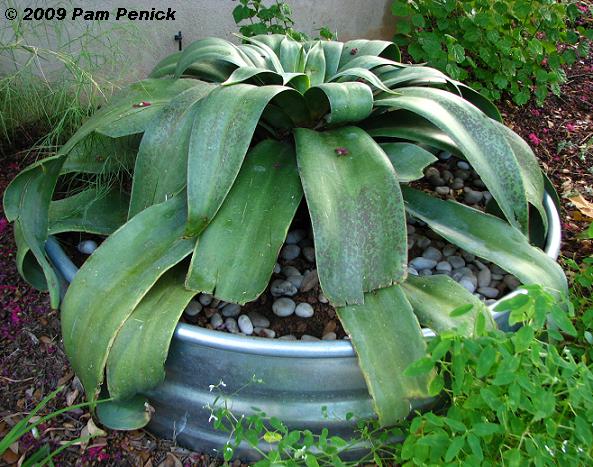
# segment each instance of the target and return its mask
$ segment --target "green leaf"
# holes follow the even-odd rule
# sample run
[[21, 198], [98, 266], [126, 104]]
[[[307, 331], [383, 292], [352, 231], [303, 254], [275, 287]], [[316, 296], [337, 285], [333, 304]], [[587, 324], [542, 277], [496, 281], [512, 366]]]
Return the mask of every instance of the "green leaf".
[[400, 282], [404, 279], [407, 252], [405, 219], [398, 180], [389, 160], [380, 147], [361, 129], [354, 127], [344, 127], [339, 129], [321, 132], [300, 128], [295, 130], [296, 147], [299, 170], [312, 222], [320, 283], [325, 295], [334, 305], [359, 304], [363, 303], [363, 293]]
[[214, 86], [209, 83], [200, 83], [180, 94], [161, 110], [147, 128], [141, 141], [136, 160], [129, 211], [129, 219], [149, 206], [163, 202], [183, 189], [187, 182], [187, 166], [190, 135], [195, 118], [199, 111], [199, 102], [213, 90]]
[[285, 37], [280, 44], [280, 49], [278, 54], [281, 65], [286, 72], [297, 73], [303, 73], [305, 69], [305, 52], [302, 44], [287, 37]]
[[420, 277], [409, 274], [402, 287], [416, 314], [421, 323], [438, 333], [454, 329], [462, 335], [473, 335], [476, 317], [480, 314], [486, 315], [490, 329], [494, 326], [486, 306], [476, 297], [448, 276], [439, 275]]
[[412, 377], [424, 375], [429, 373], [433, 371], [435, 367], [433, 360], [429, 357], [426, 356], [414, 362], [407, 367], [403, 372], [405, 376]]
[[334, 76], [337, 72], [342, 51], [343, 47], [343, 43], [335, 41], [321, 41], [320, 44], [324, 52], [326, 69], [325, 80], [327, 83], [330, 79], [330, 77]]
[[107, 357], [117, 333], [143, 297], [166, 271], [184, 258], [192, 251], [194, 241], [182, 238], [186, 218], [185, 201], [181, 195], [164, 203], [152, 206], [136, 216], [113, 234], [87, 259], [76, 275], [69, 287], [63, 302], [61, 316], [64, 345], [72, 366], [82, 382], [90, 402], [94, 401], [102, 381]]
[[229, 77], [229, 78], [225, 81], [220, 85], [228, 86], [249, 81], [253, 82], [253, 84], [270, 84], [281, 85], [286, 84], [282, 76], [275, 72], [263, 68], [251, 67], [245, 67], [237, 68]]
[[556, 324], [562, 331], [572, 336], [577, 336], [577, 331], [570, 319], [562, 308], [556, 305], [553, 305], [550, 310], [551, 316], [555, 325]]
[[544, 226], [544, 232], [547, 233], [548, 227], [548, 219], [543, 204], [544, 195], [545, 191], [544, 186], [544, 178], [537, 159], [535, 155], [529, 146], [520, 136], [510, 129], [502, 124], [494, 123], [504, 135], [512, 149], [515, 156], [519, 164], [521, 176], [526, 193], [527, 201], [536, 208], [539, 213]]
[[181, 315], [195, 293], [184, 288], [183, 282], [187, 265], [181, 264], [167, 271], [145, 295], [119, 330], [111, 348], [107, 362], [106, 371], [109, 394], [116, 399], [127, 399], [139, 393], [144, 393], [160, 384], [165, 378], [164, 366], [172, 336]]
[[457, 457], [458, 454], [465, 445], [465, 436], [458, 436], [453, 438], [452, 437], [449, 447], [448, 447], [444, 458], [445, 462], [450, 462]]
[[483, 378], [487, 375], [494, 364], [496, 359], [497, 354], [495, 348], [491, 346], [486, 346], [481, 352], [478, 358], [476, 368], [476, 376], [479, 378]]
[[315, 43], [308, 52], [305, 59], [304, 73], [309, 77], [311, 85], [314, 86], [320, 85], [325, 81], [326, 68], [324, 51], [319, 43]]
[[388, 157], [394, 168], [398, 179], [400, 183], [405, 183], [423, 178], [424, 174], [424, 169], [438, 160], [433, 154], [417, 145], [408, 143], [383, 143], [379, 145]]
[[473, 309], [473, 305], [471, 304], [466, 304], [468, 305], [463, 305], [456, 308], [452, 311], [449, 314], [450, 317], [457, 317], [465, 315]]
[[102, 425], [108, 428], [116, 430], [134, 430], [139, 429], [147, 425], [151, 417], [147, 399], [142, 396], [137, 396], [129, 400], [123, 401], [110, 401], [101, 403], [97, 407], [97, 415]]
[[187, 193], [188, 197], [188, 216], [186, 234], [192, 236], [199, 235], [214, 217], [232, 186], [239, 171], [259, 120], [265, 108], [274, 97], [283, 92], [296, 93], [293, 89], [280, 86], [256, 87], [245, 83], [216, 89], [201, 101], [199, 113], [192, 128], [189, 145]]
[[[525, 237], [516, 229], [498, 218], [455, 202], [437, 199], [411, 188], [402, 187], [407, 211], [427, 223], [430, 228], [447, 240], [480, 257], [493, 262], [515, 276], [524, 284], [541, 284], [549, 288], [557, 294], [567, 294], [566, 279], [562, 270], [552, 259], [539, 249], [530, 245]], [[450, 221], [456, 219], [455, 223]]]
[[14, 223], [14, 236], [17, 249], [16, 259], [17, 269], [22, 278], [28, 283], [36, 289], [42, 291], [47, 291], [47, 281], [43, 270], [39, 262], [38, 262], [28, 246], [23, 237], [19, 223]]
[[[45, 283], [50, 294], [50, 303], [53, 309], [58, 308], [60, 301], [60, 288], [58, 278], [45, 253], [44, 246], [48, 236], [48, 212], [51, 199], [65, 156], [57, 155], [37, 162], [31, 165], [18, 174], [8, 186], [4, 195], [4, 210], [6, 218], [15, 223], [15, 230], [18, 230], [21, 241], [22, 261], [28, 260], [28, 270], [37, 268], [31, 264], [31, 259], [26, 260], [27, 254], [26, 249], [29, 249], [45, 275]], [[27, 272], [29, 279], [41, 284], [40, 278], [33, 278]]]
[[340, 59], [338, 70], [343, 67], [355, 58], [363, 56], [373, 56], [386, 58], [390, 60], [398, 62], [401, 58], [401, 57], [398, 47], [392, 42], [380, 40], [368, 40], [361, 39], [357, 40], [352, 40], [344, 43]]
[[405, 109], [418, 114], [430, 121], [448, 135], [456, 144], [487, 186], [510, 222], [524, 232], [528, 231], [528, 215], [527, 202], [519, 165], [508, 142], [487, 116], [458, 96], [439, 89], [407, 87], [398, 89], [400, 96], [377, 100], [374, 104], [395, 109]]
[[223, 39], [211, 37], [195, 41], [184, 49], [178, 60], [175, 75], [178, 79], [192, 66], [203, 63], [226, 63], [235, 67], [248, 66], [254, 64], [245, 61], [245, 56], [240, 53], [235, 45]]
[[411, 112], [403, 110], [389, 112], [375, 117], [371, 117], [364, 122], [363, 126], [367, 130], [368, 134], [374, 137], [388, 137], [402, 139], [415, 143], [422, 143], [455, 154], [460, 154], [458, 149], [453, 140], [437, 127], [425, 119]]
[[[428, 386], [434, 374], [430, 373], [414, 377], [404, 376], [404, 370], [414, 362], [425, 357], [426, 347], [419, 324], [400, 287], [396, 285], [365, 294], [364, 305], [349, 306], [337, 309], [338, 315], [346, 331], [350, 336], [358, 357], [360, 366], [368, 386], [380, 424], [384, 426], [392, 425], [409, 414], [411, 400], [428, 397]], [[399, 337], [395, 339], [395, 332]]]
[[271, 140], [264, 140], [252, 149], [248, 154], [235, 183], [217, 214], [199, 238], [195, 248], [185, 286], [191, 289], [214, 294], [219, 299], [234, 303], [244, 303], [255, 299], [265, 290], [294, 215], [302, 198], [302, 191], [292, 146]]
[[95, 189], [91, 188], [69, 197], [56, 201], [52, 201], [49, 208], [49, 224], [48, 233], [51, 235], [63, 232], [83, 232], [101, 235], [109, 235], [126, 222], [129, 199], [116, 188], [106, 192], [99, 192]]
[[[92, 130], [112, 138], [117, 138], [143, 132], [151, 121], [170, 100], [189, 88], [204, 84], [194, 79], [148, 79], [131, 84], [114, 97], [111, 103], [96, 113], [82, 126], [71, 140], [67, 143], [66, 148], [81, 135]], [[66, 153], [64, 148], [60, 152]]]
[[358, 122], [357, 121], [363, 120], [369, 116], [373, 109], [373, 95], [370, 87], [363, 83], [351, 82], [346, 83], [327, 83], [312, 87], [305, 92], [305, 99], [314, 119], [324, 118], [327, 123], [333, 125]]

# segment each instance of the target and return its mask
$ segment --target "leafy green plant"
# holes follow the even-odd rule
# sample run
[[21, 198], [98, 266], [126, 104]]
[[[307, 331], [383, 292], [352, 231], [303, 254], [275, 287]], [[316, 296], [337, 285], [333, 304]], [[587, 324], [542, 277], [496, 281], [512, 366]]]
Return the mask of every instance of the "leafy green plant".
[[500, 0], [394, 0], [391, 11], [397, 17], [395, 43], [407, 46], [407, 50], [415, 61], [425, 61], [456, 79], [469, 80], [470, 85], [487, 97], [499, 100], [504, 92], [509, 92], [518, 105], [525, 104], [533, 95], [540, 105], [551, 90], [556, 95], [560, 95], [560, 85], [567, 80], [562, 65], [572, 63], [580, 56], [587, 56], [593, 34], [589, 21], [583, 17], [591, 16], [591, 7], [584, 2], [547, 0], [530, 1]]
[[[92, 402], [103, 384], [115, 400], [98, 408], [98, 415], [109, 426], [136, 428], [148, 422], [146, 399], [135, 395], [159, 384], [164, 378], [164, 363], [174, 329], [186, 305], [201, 291], [227, 302], [243, 304], [257, 298], [266, 288], [293, 217], [304, 196], [313, 230], [320, 285], [352, 339], [381, 423], [389, 426], [409, 413], [410, 400], [435, 393], [434, 375], [406, 376], [402, 370], [426, 353], [421, 323], [439, 332], [455, 329], [466, 335], [493, 326], [485, 305], [448, 276], [420, 277], [407, 275], [406, 212], [426, 223], [434, 232], [471, 253], [497, 264], [526, 284], [540, 283], [560, 297], [567, 292], [566, 279], [559, 265], [529, 242], [530, 223], [547, 228], [543, 208], [544, 180], [533, 153], [521, 138], [501, 124], [497, 109], [481, 95], [432, 68], [401, 65], [398, 48], [391, 42], [362, 40], [297, 42], [282, 34], [251, 37], [241, 46], [216, 38], [203, 39], [157, 64], [149, 79], [132, 84], [89, 119], [56, 155], [27, 167], [12, 182], [4, 194], [5, 214], [15, 225], [20, 273], [33, 285], [49, 289], [52, 305], [59, 306], [59, 280], [43, 251], [48, 235], [75, 230], [110, 236], [79, 269], [64, 298], [61, 317], [65, 349]], [[451, 201], [443, 201], [410, 186], [436, 158], [425, 148], [449, 151], [468, 161], [482, 178], [499, 206], [501, 218]], [[116, 188], [99, 196], [92, 186], [52, 202], [54, 190], [75, 174], [109, 173], [125, 166], [133, 176], [130, 193]], [[469, 304], [471, 308], [461, 315], [458, 308]]]
[[[310, 39], [307, 34], [294, 30], [294, 22], [292, 18], [292, 10], [289, 4], [285, 2], [276, 1], [268, 7], [265, 6], [262, 0], [239, 0], [239, 4], [233, 9], [233, 18], [236, 24], [241, 26], [239, 29], [241, 34], [247, 37], [266, 34], [284, 34], [297, 41], [305, 41]], [[331, 40], [336, 38], [334, 33], [324, 26], [319, 31], [320, 38]], [[249, 24], [240, 25], [248, 20]]]

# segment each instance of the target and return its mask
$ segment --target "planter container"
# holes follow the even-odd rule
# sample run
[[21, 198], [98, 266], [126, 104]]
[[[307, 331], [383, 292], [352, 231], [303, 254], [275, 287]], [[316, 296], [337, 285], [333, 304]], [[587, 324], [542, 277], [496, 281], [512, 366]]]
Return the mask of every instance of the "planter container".
[[[256, 408], [280, 419], [291, 429], [307, 429], [319, 433], [324, 426], [331, 434], [348, 438], [356, 427], [356, 419], [374, 417], [371, 400], [351, 343], [347, 340], [307, 342], [239, 336], [181, 323], [177, 326], [166, 364], [166, 380], [147, 395], [155, 412], [148, 429], [160, 437], [174, 440], [180, 445], [195, 451], [217, 455], [228, 439], [228, 434], [214, 429], [210, 419], [211, 411], [207, 406], [212, 405], [219, 394], [210, 387], [223, 381], [225, 386], [221, 387], [229, 407], [236, 416], [253, 414]], [[549, 222], [549, 232], [544, 251], [555, 260], [559, 255], [561, 230], [559, 216], [551, 197], [546, 194], [545, 207]], [[49, 239], [46, 248], [49, 256], [58, 271], [68, 284], [78, 271], [54, 239]], [[238, 457], [252, 461], [260, 456], [244, 442], [234, 453]], [[495, 304], [490, 308], [499, 327], [508, 331], [508, 314], [493, 312]], [[412, 409], [425, 409], [435, 404], [435, 400], [413, 400]], [[349, 451], [353, 457], [365, 450], [365, 445]], [[428, 337], [435, 334], [426, 328], [423, 333]], [[354, 414], [355, 419], [345, 420], [348, 413]], [[521, 291], [517, 291], [502, 298], [501, 301]], [[263, 380], [259, 384], [254, 379]]]

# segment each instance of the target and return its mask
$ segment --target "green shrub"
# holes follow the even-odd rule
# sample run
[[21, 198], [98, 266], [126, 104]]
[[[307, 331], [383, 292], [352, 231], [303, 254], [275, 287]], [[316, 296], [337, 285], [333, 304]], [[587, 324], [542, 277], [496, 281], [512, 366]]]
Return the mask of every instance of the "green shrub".
[[425, 61], [456, 79], [471, 80], [469, 84], [486, 96], [498, 100], [504, 92], [509, 92], [518, 105], [524, 104], [534, 95], [540, 105], [551, 90], [555, 95], [560, 95], [560, 85], [567, 79], [561, 66], [573, 63], [578, 57], [587, 55], [593, 32], [581, 18], [590, 11], [582, 2], [547, 0], [496, 0], [395, 0], [392, 5], [392, 12], [397, 18], [395, 42], [406, 46], [409, 53], [415, 61]]
[[[233, 9], [233, 17], [237, 25], [240, 25], [240, 33], [246, 37], [250, 37], [263, 34], [284, 34], [297, 41], [305, 41], [309, 39], [308, 35], [293, 28], [294, 24], [292, 17], [292, 10], [288, 4], [284, 2], [275, 1], [271, 6], [267, 7], [263, 4], [262, 0], [240, 0], [238, 5]], [[336, 39], [335, 35], [328, 28], [324, 26], [319, 31], [320, 38], [327, 39]], [[246, 20], [250, 23], [245, 24]]]

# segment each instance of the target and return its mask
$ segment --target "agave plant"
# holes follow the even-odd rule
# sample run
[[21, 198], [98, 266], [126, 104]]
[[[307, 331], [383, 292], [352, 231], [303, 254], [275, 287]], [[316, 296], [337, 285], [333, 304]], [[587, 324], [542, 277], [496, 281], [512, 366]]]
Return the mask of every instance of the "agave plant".
[[[562, 294], [566, 289], [565, 277], [555, 262], [530, 243], [530, 234], [548, 229], [543, 204], [545, 180], [527, 143], [502, 124], [497, 108], [475, 91], [429, 67], [404, 65], [394, 43], [373, 40], [297, 42], [282, 35], [249, 37], [241, 46], [214, 37], [198, 41], [157, 64], [149, 79], [130, 85], [93, 116], [56, 155], [29, 166], [16, 177], [4, 195], [5, 214], [13, 222], [18, 246], [17, 264], [23, 277], [36, 287], [49, 289], [52, 306], [59, 306], [60, 282], [43, 249], [49, 235], [72, 231], [109, 235], [75, 276], [60, 307], [65, 348], [90, 401], [95, 401], [102, 387], [115, 401], [99, 406], [99, 415], [112, 426], [133, 427], [147, 422], [142, 394], [164, 379], [164, 364], [174, 329], [185, 307], [198, 292], [210, 293], [220, 300], [241, 304], [255, 299], [265, 290], [295, 212], [304, 197], [312, 225], [320, 285], [350, 335], [381, 423], [391, 424], [409, 413], [411, 399], [430, 395], [432, 375], [406, 376], [402, 370], [425, 353], [425, 344], [420, 323], [440, 332], [455, 327], [466, 333], [491, 324], [485, 305], [447, 276], [417, 277], [407, 275], [406, 211], [452, 243], [509, 271], [525, 284], [540, 283]], [[411, 186], [436, 159], [433, 154], [444, 149], [469, 162], [492, 193], [497, 216], [437, 198]], [[124, 171], [133, 176], [131, 190], [118, 186], [98, 191], [90, 180]], [[77, 191], [57, 200], [56, 188], [78, 179]], [[464, 304], [472, 303], [472, 312], [456, 318], [448, 313]], [[115, 420], [109, 415], [124, 407], [137, 417]]]

